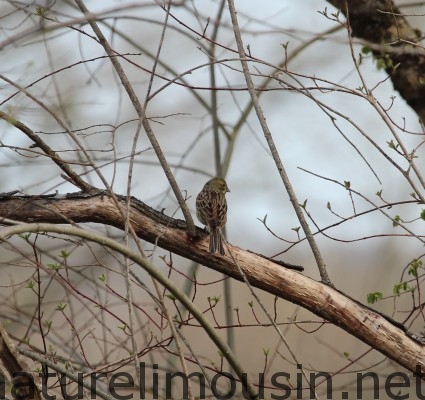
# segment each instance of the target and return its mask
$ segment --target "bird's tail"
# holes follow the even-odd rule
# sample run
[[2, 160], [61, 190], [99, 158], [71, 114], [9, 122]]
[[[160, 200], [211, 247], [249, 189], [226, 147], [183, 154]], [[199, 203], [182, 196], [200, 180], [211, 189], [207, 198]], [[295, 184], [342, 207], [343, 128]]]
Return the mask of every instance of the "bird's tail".
[[210, 243], [209, 247], [210, 253], [214, 253], [218, 252], [222, 255], [226, 254], [225, 253], [222, 241], [221, 231], [220, 228], [216, 227], [211, 230], [210, 235]]

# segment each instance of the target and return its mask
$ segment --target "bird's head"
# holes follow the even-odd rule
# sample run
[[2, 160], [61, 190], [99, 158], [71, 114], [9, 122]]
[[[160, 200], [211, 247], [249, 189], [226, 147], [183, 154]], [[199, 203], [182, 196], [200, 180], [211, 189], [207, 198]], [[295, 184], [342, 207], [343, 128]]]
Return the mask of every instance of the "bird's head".
[[217, 192], [219, 192], [225, 194], [226, 192], [230, 192], [230, 191], [225, 180], [224, 179], [219, 177], [216, 177], [211, 179], [205, 184], [204, 188], [208, 188]]

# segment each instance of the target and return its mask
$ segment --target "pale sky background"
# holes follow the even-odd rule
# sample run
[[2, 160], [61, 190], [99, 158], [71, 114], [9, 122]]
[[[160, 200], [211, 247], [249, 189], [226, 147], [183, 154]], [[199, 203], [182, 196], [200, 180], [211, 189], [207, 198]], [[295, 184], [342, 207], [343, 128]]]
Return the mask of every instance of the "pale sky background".
[[[335, 120], [338, 126], [373, 167], [382, 183], [378, 181], [359, 155], [342, 137], [328, 116], [310, 99], [294, 91], [276, 90], [261, 95], [261, 102], [271, 131], [300, 203], [307, 199], [307, 209], [321, 228], [339, 220], [325, 207], [328, 201], [336, 213], [346, 217], [352, 215], [352, 202], [345, 189], [301, 171], [299, 167], [332, 179], [351, 182], [351, 187], [378, 204], [382, 203], [375, 193], [381, 190], [387, 202], [408, 200], [411, 192], [402, 176], [355, 130], [342, 118]], [[258, 219], [268, 215], [267, 222], [277, 235], [289, 240], [297, 239], [293, 228], [299, 225], [267, 147], [255, 115], [252, 111], [238, 135], [227, 178], [230, 189], [227, 234], [231, 244], [270, 256], [280, 252], [288, 246], [270, 235]], [[214, 175], [211, 117], [186, 88], [171, 84], [149, 103], [147, 114], [152, 118], [152, 126], [170, 163], [182, 165], [192, 169], [176, 171], [177, 182], [190, 196], [188, 203], [194, 217], [194, 199], [208, 177]], [[30, 88], [30, 92], [55, 109], [74, 130], [102, 124], [118, 125], [135, 117], [135, 113], [108, 62], [104, 60], [76, 66], [45, 79]], [[379, 238], [348, 243], [317, 236], [331, 278], [340, 289], [365, 302], [367, 293], [379, 290], [389, 296], [405, 265], [423, 252], [423, 243], [413, 238]], [[326, 9], [329, 15], [335, 11], [326, 1], [236, 1], [240, 26], [244, 29], [243, 38], [252, 55], [271, 64], [282, 62], [284, 51], [283, 44], [288, 42], [288, 54], [305, 42], [337, 24], [319, 13]], [[65, 29], [48, 35], [55, 38], [44, 43], [41, 35], [28, 36], [3, 48], [1, 74], [25, 86], [53, 70], [102, 55], [104, 50], [91, 39]], [[347, 44], [347, 32], [340, 31], [308, 47], [287, 65], [290, 72], [313, 77], [355, 89], [360, 85]], [[125, 6], [119, 20], [105, 19], [105, 23], [112, 24], [144, 48], [156, 53], [165, 13], [146, 1], [139, 7], [131, 7], [138, 2], [114, 1], [92, 1], [86, 3], [92, 12]], [[47, 163], [42, 166], [36, 162], [32, 170], [25, 168], [21, 158], [4, 149], [0, 155], [0, 162], [5, 172], [0, 182], [3, 192], [19, 189], [28, 194], [76, 191], [75, 187], [62, 181], [57, 170]], [[184, 77], [194, 86], [209, 87], [208, 57], [199, 47], [208, 43], [193, 33], [189, 38], [171, 27], [182, 28], [177, 22], [170, 20], [160, 57], [180, 75], [201, 64], [205, 66]], [[159, 209], [165, 207], [168, 214], [175, 212], [176, 203], [172, 195], [164, 195], [168, 185], [163, 172], [154, 162], [155, 156], [142, 132], [137, 147], [138, 151], [149, 149], [136, 158], [132, 194]], [[341, 93], [316, 93], [316, 98], [355, 122], [401, 165], [407, 166], [385, 143], [393, 138], [376, 111], [364, 99]], [[382, 82], [373, 93], [383, 105], [389, 106], [394, 95], [394, 103], [389, 113], [394, 122], [416, 133], [421, 133], [418, 117], [405, 103], [381, 70], [368, 57], [362, 64], [361, 71], [370, 88]], [[0, 93], [1, 109], [14, 113], [35, 131], [58, 132], [58, 127], [48, 115], [22, 94], [4, 103], [4, 99], [14, 91], [3, 80]], [[402, 229], [392, 227], [391, 221], [376, 211], [327, 231], [333, 238], [349, 240], [376, 234], [402, 234]], [[247, 91], [220, 91], [218, 97], [219, 116], [231, 128], [250, 99]], [[217, 86], [244, 87], [244, 81], [235, 54], [218, 48], [216, 57], [232, 68], [218, 67]], [[203, 0], [187, 3], [199, 11], [198, 22], [184, 8], [172, 7], [172, 14], [199, 32], [203, 32], [206, 17], [216, 16], [217, 2]], [[115, 153], [102, 151], [111, 148], [110, 125], [88, 129], [102, 132], [82, 139], [93, 149], [100, 165], [113, 159]], [[287, 261], [304, 266], [306, 275], [319, 279], [310, 249], [303, 242], [281, 257]], [[112, 39], [113, 48], [149, 70], [153, 63], [144, 50], [137, 50], [115, 34]], [[136, 123], [132, 122], [117, 129], [115, 139], [117, 157], [130, 155]], [[1, 42], [34, 24], [17, 15], [2, 20]], [[121, 60], [143, 102], [149, 74]], [[29, 141], [18, 131], [8, 128], [1, 122], [0, 140], [7, 145], [29, 146]], [[125, 159], [116, 165], [115, 192], [126, 193], [128, 163]], [[418, 218], [421, 206], [413, 206], [385, 210], [392, 216], [399, 214], [405, 221]], [[222, 21], [229, 27], [220, 31], [218, 42], [235, 49], [227, 7]], [[42, 135], [54, 149], [67, 149], [74, 145], [62, 135]], [[424, 137], [401, 133], [407, 148], [415, 147]], [[60, 21], [81, 17], [80, 12], [65, 5]], [[408, 225], [418, 236], [425, 233], [423, 220]], [[353, 194], [357, 212], [372, 208]], [[265, 65], [251, 64], [251, 70], [267, 74], [273, 69]], [[417, 28], [424, 29], [424, 17], [412, 17], [410, 21]], [[66, 110], [60, 110], [55, 86], [60, 90]], [[110, 164], [101, 171], [110, 179], [115, 171]], [[171, 79], [175, 77], [158, 65], [157, 73]], [[164, 80], [155, 78], [153, 92], [165, 84]], [[210, 91], [199, 90], [199, 94], [209, 102]], [[4, 15], [8, 2], [0, 2], [0, 14]], [[111, 32], [101, 24], [103, 32], [111, 41]], [[425, 13], [423, 8], [407, 9], [412, 13]], [[101, 186], [97, 178], [91, 173], [91, 183]], [[301, 78], [303, 83], [310, 87], [313, 81]], [[362, 45], [357, 44], [354, 51], [357, 57]], [[76, 159], [76, 154], [69, 153], [64, 158]], [[292, 79], [282, 74], [281, 78], [293, 84]], [[90, 27], [84, 25], [84, 31], [91, 35]], [[392, 307], [381, 303], [375, 307]], [[194, 144], [202, 131], [202, 139]], [[211, 24], [206, 33], [211, 34]]]

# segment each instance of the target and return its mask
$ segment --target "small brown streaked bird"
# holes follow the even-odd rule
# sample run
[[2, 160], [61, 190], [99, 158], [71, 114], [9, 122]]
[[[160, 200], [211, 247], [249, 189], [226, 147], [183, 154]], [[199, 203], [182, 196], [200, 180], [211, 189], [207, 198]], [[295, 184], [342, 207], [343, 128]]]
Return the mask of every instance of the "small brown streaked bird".
[[215, 177], [206, 182], [203, 188], [196, 198], [196, 212], [198, 220], [207, 227], [210, 234], [209, 252], [213, 254], [217, 252], [224, 256], [225, 253], [222, 240], [221, 228], [225, 225], [227, 219], [227, 204], [225, 196], [227, 192], [230, 192], [226, 182], [223, 178]]

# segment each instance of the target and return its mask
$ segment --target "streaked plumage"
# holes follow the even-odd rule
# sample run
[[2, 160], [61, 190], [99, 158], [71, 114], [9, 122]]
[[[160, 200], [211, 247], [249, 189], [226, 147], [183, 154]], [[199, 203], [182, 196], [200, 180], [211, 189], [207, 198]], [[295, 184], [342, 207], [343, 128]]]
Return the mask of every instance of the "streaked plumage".
[[208, 181], [196, 198], [196, 212], [198, 220], [207, 227], [210, 234], [210, 243], [209, 247], [210, 253], [215, 253], [217, 252], [223, 255], [225, 254], [221, 234], [221, 229], [225, 224], [227, 220], [227, 204], [225, 196], [227, 192], [230, 192], [224, 179], [216, 177]]

